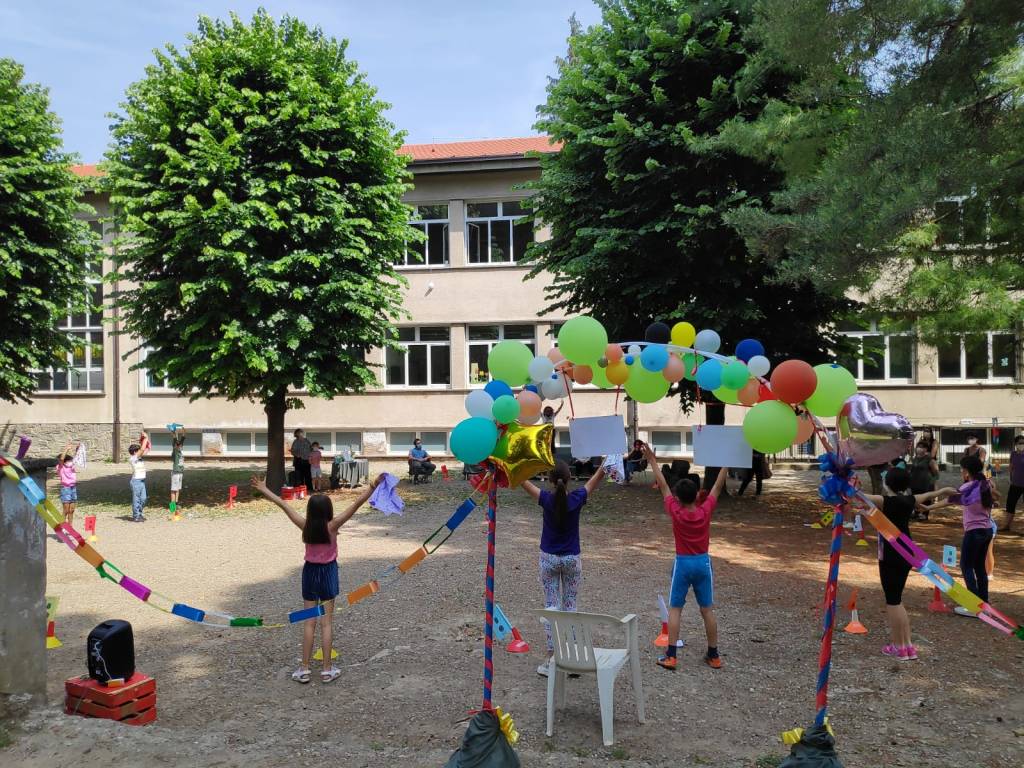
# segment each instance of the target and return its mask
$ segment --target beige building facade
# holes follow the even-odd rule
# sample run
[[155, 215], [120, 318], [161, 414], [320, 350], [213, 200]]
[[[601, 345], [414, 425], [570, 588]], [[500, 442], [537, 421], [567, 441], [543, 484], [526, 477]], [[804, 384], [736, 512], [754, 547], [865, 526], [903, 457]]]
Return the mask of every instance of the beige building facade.
[[[406, 199], [416, 210], [411, 222], [425, 232], [428, 241], [399, 268], [408, 281], [404, 304], [412, 319], [400, 325], [405, 354], [374, 349], [370, 360], [378, 367], [378, 386], [365, 392], [328, 400], [304, 397], [305, 409], [288, 412], [287, 433], [300, 426], [331, 455], [347, 448], [364, 457], [405, 456], [415, 436], [436, 456], [449, 456], [449, 432], [465, 415], [465, 394], [485, 383], [487, 350], [501, 339], [519, 339], [544, 355], [563, 316], [545, 311], [545, 276], [526, 279], [528, 269], [517, 263], [530, 240], [549, 236], [524, 213], [520, 202], [530, 193], [521, 186], [539, 176], [539, 162], [531, 153], [558, 151], [542, 137], [408, 146], [415, 186]], [[114, 320], [109, 311], [68, 317], [65, 327], [84, 341], [69, 361], [70, 370], [39, 373], [39, 391], [31, 405], [3, 405], [1, 421], [9, 421], [35, 440], [34, 453], [59, 450], [67, 440], [85, 440], [91, 457], [127, 460], [126, 448], [144, 427], [152, 433], [155, 455], [169, 454], [168, 422], [184, 423], [189, 433], [186, 456], [249, 459], [266, 456], [266, 420], [258, 404], [211, 399], [189, 402], [142, 370], [130, 370], [141, 358], [135, 353], [122, 357], [135, 344], [112, 333]], [[884, 335], [863, 328], [852, 335], [880, 336], [886, 352], [882, 361], [847, 361], [866, 390], [874, 393], [888, 410], [903, 413], [916, 424], [941, 427], [944, 455], [959, 452], [970, 431], [1001, 453], [1024, 420], [1024, 403], [1018, 391], [1020, 360], [1018, 335], [1008, 332], [954, 340], [942, 350], [918, 344], [910, 333]], [[692, 454], [692, 428], [703, 414], [681, 412], [677, 400], [667, 399], [656, 404], [636, 406], [639, 433], [667, 457]], [[625, 414], [625, 403], [612, 392], [578, 387], [556, 420], [560, 445], [567, 445], [570, 409], [577, 415]], [[97, 211], [96, 227], [110, 243], [107, 199], [93, 192], [87, 200]], [[744, 409], [728, 406], [727, 423], [741, 423]], [[82, 288], [97, 295], [100, 290], [98, 276]], [[82, 176], [97, 175], [94, 166], [77, 167]], [[331, 318], [317, 318], [313, 317], [329, 334]], [[791, 454], [809, 456], [812, 449], [796, 447]]]

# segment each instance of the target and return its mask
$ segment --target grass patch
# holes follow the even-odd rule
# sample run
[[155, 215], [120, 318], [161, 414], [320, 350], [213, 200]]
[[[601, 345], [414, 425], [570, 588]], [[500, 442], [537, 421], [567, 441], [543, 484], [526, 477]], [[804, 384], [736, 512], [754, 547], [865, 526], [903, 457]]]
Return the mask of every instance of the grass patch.
[[0, 725], [0, 749], [4, 749], [10, 746], [13, 742], [13, 738], [7, 729], [2, 725]]
[[754, 763], [754, 768], [778, 768], [785, 757], [774, 754], [766, 754], [757, 757]]
[[615, 747], [610, 750], [610, 755], [614, 760], [624, 761], [629, 759], [629, 753], [623, 748], [619, 747]]

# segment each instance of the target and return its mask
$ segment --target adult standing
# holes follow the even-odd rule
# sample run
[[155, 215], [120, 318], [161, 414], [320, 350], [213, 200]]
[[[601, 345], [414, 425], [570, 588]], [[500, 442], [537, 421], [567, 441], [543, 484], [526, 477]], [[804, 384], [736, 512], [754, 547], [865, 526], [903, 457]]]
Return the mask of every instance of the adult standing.
[[987, 463], [987, 453], [985, 447], [980, 444], [978, 436], [974, 434], [970, 434], [967, 439], [968, 444], [965, 450], [962, 458], [977, 456], [984, 468]]
[[752, 464], [751, 468], [746, 470], [737, 494], [741, 497], [751, 481], [756, 479], [755, 486], [755, 496], [761, 495], [763, 480], [766, 476], [766, 458], [764, 453], [755, 450], [752, 454]]
[[1005, 523], [999, 530], [1003, 532], [1009, 532], [1013, 522], [1017, 503], [1024, 494], [1024, 435], [1017, 435], [1014, 439], [1012, 452], [1010, 456], [1010, 483], [1005, 506]]
[[311, 468], [309, 459], [313, 444], [305, 436], [304, 429], [298, 428], [293, 433], [294, 439], [290, 449], [293, 459], [293, 466], [296, 476], [296, 486], [305, 485], [308, 492], [312, 492], [313, 488]]
[[928, 454], [933, 459], [938, 461], [939, 455], [939, 443], [934, 434], [933, 428], [927, 426], [922, 428], [921, 435], [917, 442], [918, 445], [923, 444], [926, 446]]

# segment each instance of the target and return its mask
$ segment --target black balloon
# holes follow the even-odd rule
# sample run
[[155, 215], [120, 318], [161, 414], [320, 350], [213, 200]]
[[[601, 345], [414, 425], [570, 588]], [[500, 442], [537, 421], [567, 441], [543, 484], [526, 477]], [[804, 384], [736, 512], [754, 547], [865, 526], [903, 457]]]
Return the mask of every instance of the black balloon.
[[646, 329], [645, 336], [645, 341], [660, 344], [668, 344], [671, 339], [671, 330], [669, 326], [662, 322], [654, 322]]

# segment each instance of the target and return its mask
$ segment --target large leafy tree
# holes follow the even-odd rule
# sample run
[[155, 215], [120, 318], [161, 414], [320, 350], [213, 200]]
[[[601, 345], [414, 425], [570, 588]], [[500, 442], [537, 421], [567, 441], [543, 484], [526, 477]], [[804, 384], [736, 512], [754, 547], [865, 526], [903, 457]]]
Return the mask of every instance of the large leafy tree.
[[291, 17], [276, 22], [261, 10], [247, 23], [234, 16], [228, 22], [204, 18], [183, 52], [169, 46], [128, 91], [113, 127], [114, 140], [107, 157], [110, 190], [128, 240], [119, 257], [119, 275], [133, 286], [117, 296], [126, 331], [150, 349], [143, 364], [186, 396], [253, 400], [263, 404], [268, 418], [268, 483], [275, 488], [283, 482], [284, 417], [288, 408], [302, 405], [291, 393], [301, 389], [313, 396], [329, 397], [361, 389], [375, 380], [364, 356], [370, 347], [393, 342], [393, 320], [401, 314], [401, 283], [392, 266], [411, 234], [401, 197], [409, 183], [404, 159], [395, 154], [402, 138], [383, 116], [384, 105], [341, 43]]
[[1024, 5], [1018, 0], [835, 0], [762, 0], [750, 37], [757, 40], [765, 58], [793, 74], [792, 84], [755, 119], [736, 118], [724, 133], [723, 143], [786, 173], [787, 187], [767, 204], [747, 204], [728, 219], [742, 231], [752, 249], [776, 261], [782, 276], [798, 280], [812, 268], [823, 286], [840, 292], [852, 285], [867, 290], [876, 311], [916, 321], [926, 338], [939, 339], [944, 333], [1010, 327], [1024, 319], [1024, 249]]
[[[736, 0], [697, 3], [674, 0], [601, 0], [602, 22], [588, 29], [572, 28], [568, 55], [560, 61], [536, 126], [565, 144], [558, 154], [541, 157], [542, 175], [532, 199], [539, 218], [551, 225], [551, 239], [532, 246], [533, 273], [548, 272], [554, 276], [547, 292], [555, 309], [590, 312], [603, 320], [615, 339], [637, 338], [652, 319], [688, 319], [698, 326], [718, 330], [727, 346], [747, 337], [761, 338], [774, 360], [797, 356], [815, 362], [829, 358], [840, 341], [834, 324], [856, 308], [843, 296], [819, 291], [811, 271], [784, 289], [774, 284], [776, 269], [770, 260], [749, 251], [727, 216], [750, 202], [766, 204], [783, 186], [783, 174], [768, 163], [755, 161], [714, 143], [723, 127], [737, 116], [754, 121], [771, 100], [785, 95], [792, 77], [760, 59], [743, 34], [753, 17], [753, 3]], [[681, 392], [685, 406], [696, 393], [687, 383]]]
[[0, 401], [29, 400], [37, 385], [34, 370], [65, 365], [74, 342], [67, 333], [57, 329], [58, 322], [87, 301], [84, 271], [96, 244], [85, 221], [75, 216], [85, 210], [77, 201], [81, 188], [69, 169], [74, 158], [62, 151], [59, 120], [49, 109], [48, 93], [40, 86], [23, 82], [23, 67], [9, 59], [0, 59]]

